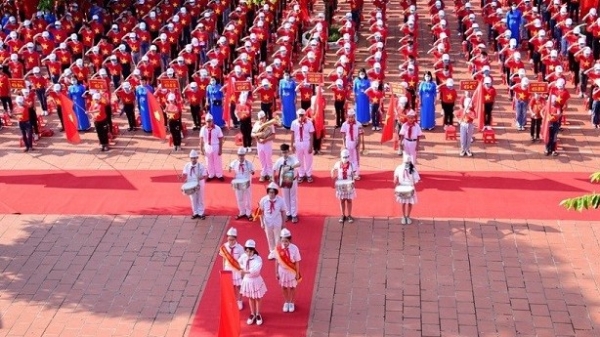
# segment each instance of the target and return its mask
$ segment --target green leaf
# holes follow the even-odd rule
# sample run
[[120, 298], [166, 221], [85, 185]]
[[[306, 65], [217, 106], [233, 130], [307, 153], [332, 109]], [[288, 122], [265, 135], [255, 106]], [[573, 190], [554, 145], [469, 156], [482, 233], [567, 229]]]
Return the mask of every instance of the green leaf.
[[599, 183], [600, 181], [600, 171], [598, 172], [596, 172], [590, 175], [590, 181], [593, 183]]

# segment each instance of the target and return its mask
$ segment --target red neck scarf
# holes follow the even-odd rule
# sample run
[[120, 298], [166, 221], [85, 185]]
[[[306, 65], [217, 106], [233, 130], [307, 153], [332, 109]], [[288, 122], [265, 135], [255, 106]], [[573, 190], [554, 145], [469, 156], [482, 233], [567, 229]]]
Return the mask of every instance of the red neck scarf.
[[234, 253], [234, 250], [235, 246], [230, 246], [232, 247], [228, 247], [230, 248], [230, 252], [233, 257]]
[[407, 138], [409, 139], [413, 139], [412, 136], [412, 131], [415, 124], [413, 121], [412, 123], [408, 123]]
[[304, 127], [304, 123], [301, 119], [299, 122], [300, 122], [299, 133], [300, 141], [303, 141]]
[[246, 270], [248, 271], [250, 267], [250, 261], [253, 259], [249, 258], [246, 263]]
[[242, 174], [243, 173], [245, 172], [244, 167], [244, 163], [242, 162], [240, 162], [239, 166], [239, 170]]
[[269, 207], [270, 213], [274, 212], [275, 208], [275, 204], [276, 200], [269, 200], [270, 204], [270, 209]]
[[350, 140], [353, 141], [354, 141], [354, 128], [355, 122], [351, 122], [347, 123], [349, 124], [349, 132]]
[[190, 174], [194, 174], [195, 172], [195, 170], [196, 166], [194, 165], [191, 167]]
[[350, 166], [350, 162], [349, 161], [345, 163], [344, 163], [341, 168], [342, 170], [342, 179], [346, 180], [347, 178], [348, 180], [348, 170]]
[[209, 128], [207, 129], [208, 131], [208, 141], [209, 145], [212, 145], [212, 141], [211, 143], [212, 137], [212, 132], [213, 128]]

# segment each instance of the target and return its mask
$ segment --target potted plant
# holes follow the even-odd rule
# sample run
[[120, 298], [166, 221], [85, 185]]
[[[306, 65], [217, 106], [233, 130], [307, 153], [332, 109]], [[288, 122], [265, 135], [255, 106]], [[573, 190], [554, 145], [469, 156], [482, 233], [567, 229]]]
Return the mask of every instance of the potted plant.
[[40, 0], [38, 6], [38, 10], [43, 11], [52, 11], [54, 10], [55, 2], [54, 0]]

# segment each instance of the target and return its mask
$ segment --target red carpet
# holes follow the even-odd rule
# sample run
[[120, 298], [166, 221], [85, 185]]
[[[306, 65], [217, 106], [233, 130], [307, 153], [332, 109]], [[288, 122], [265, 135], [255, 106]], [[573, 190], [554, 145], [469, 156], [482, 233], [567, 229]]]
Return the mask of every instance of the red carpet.
[[[255, 239], [264, 264], [262, 271], [262, 275], [267, 285], [268, 290], [262, 303], [261, 312], [265, 323], [260, 327], [247, 325], [246, 320], [250, 313], [246, 299], [244, 308], [240, 315], [242, 336], [296, 337], [305, 336], [309, 319], [310, 308], [319, 257], [324, 217], [304, 217], [301, 224], [291, 224], [287, 227], [292, 231], [293, 242], [299, 246], [302, 257], [301, 268], [303, 279], [299, 285], [296, 300], [296, 311], [292, 313], [282, 313], [283, 297], [275, 276], [275, 262], [267, 260], [268, 251], [265, 235], [257, 222], [251, 223], [247, 221], [231, 221], [230, 226], [237, 227], [242, 243], [249, 238]], [[216, 335], [218, 326], [220, 290], [219, 275], [222, 264], [221, 258], [217, 257], [197, 309], [189, 337], [212, 337]], [[310, 225], [310, 230], [305, 229]]]
[[[189, 199], [180, 193], [180, 184], [172, 171], [0, 171], [0, 213], [45, 214], [189, 214]], [[595, 219], [595, 212], [567, 212], [557, 205], [564, 198], [581, 194], [594, 189], [594, 185], [588, 182], [588, 173], [567, 173], [477, 172], [471, 173], [421, 172], [423, 181], [418, 188], [419, 203], [415, 209], [415, 217], [492, 218], [517, 219], [569, 219], [578, 220]], [[362, 180], [357, 183], [358, 197], [355, 203], [355, 216], [370, 217], [396, 217], [400, 209], [394, 202], [391, 178], [391, 172], [365, 172]], [[313, 185], [300, 185], [300, 216], [337, 216], [339, 212], [335, 203], [334, 191], [327, 172], [319, 172]], [[228, 182], [223, 183], [216, 181], [207, 184], [207, 214], [234, 215], [238, 212], [232, 199], [233, 193]], [[263, 185], [254, 183], [254, 201], [264, 194]]]

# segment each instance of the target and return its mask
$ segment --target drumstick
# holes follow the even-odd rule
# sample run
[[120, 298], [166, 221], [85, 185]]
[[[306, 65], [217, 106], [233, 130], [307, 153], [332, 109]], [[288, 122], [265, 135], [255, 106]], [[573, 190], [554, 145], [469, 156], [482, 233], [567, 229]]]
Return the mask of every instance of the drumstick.
[[179, 180], [181, 181], [183, 176], [179, 174], [179, 172], [176, 168], [174, 163], [173, 166], [173, 167]]

